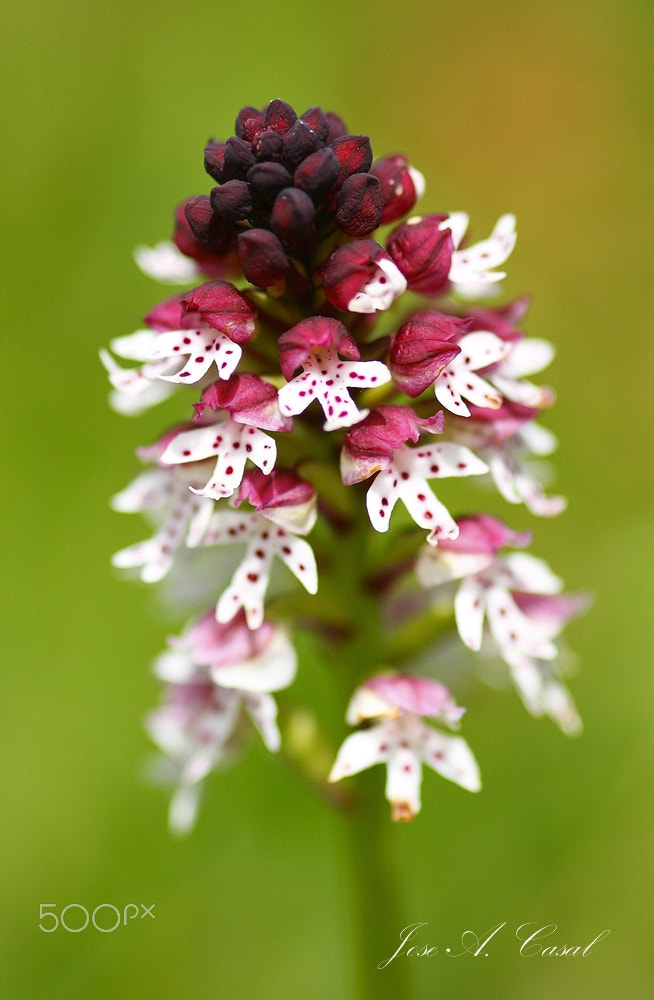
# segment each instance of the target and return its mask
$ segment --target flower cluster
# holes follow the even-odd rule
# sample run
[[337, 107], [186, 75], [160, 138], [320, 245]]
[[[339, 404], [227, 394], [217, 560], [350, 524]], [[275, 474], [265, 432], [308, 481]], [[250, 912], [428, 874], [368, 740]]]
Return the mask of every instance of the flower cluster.
[[154, 669], [165, 686], [164, 704], [148, 718], [148, 731], [165, 756], [175, 785], [170, 824], [180, 832], [193, 825], [202, 780], [237, 751], [252, 724], [272, 752], [282, 744], [273, 694], [291, 683], [296, 671], [293, 630], [312, 629], [319, 635], [341, 690], [354, 690], [346, 721], [361, 728], [347, 737], [326, 780], [336, 781], [380, 761], [388, 765], [387, 797], [395, 820], [411, 819], [419, 810], [422, 763], [470, 791], [480, 788], [479, 768], [465, 741], [422, 721], [457, 729], [462, 712], [441, 682], [411, 670], [416, 652], [438, 672], [443, 602], [450, 602], [453, 625], [466, 647], [502, 658], [530, 713], [550, 715], [566, 733], [580, 729], [575, 707], [561, 680], [559, 632], [584, 601], [561, 594], [562, 584], [542, 561], [524, 552], [502, 554], [505, 547], [523, 547], [531, 540], [486, 513], [452, 514], [441, 481], [462, 478], [493, 484], [505, 500], [546, 518], [562, 511], [564, 499], [546, 494], [531, 459], [551, 453], [556, 441], [536, 420], [553, 401], [553, 391], [528, 380], [553, 358], [550, 344], [522, 332], [526, 298], [497, 307], [474, 304], [497, 293], [516, 239], [514, 216], [502, 215], [486, 240], [468, 241], [468, 216], [460, 212], [408, 216], [425, 190], [423, 177], [400, 153], [374, 160], [368, 136], [350, 134], [341, 117], [315, 106], [299, 116], [287, 103], [276, 99], [262, 109], [244, 107], [237, 116], [234, 137], [207, 142], [203, 163], [215, 186], [178, 206], [171, 242], [136, 251], [141, 270], [164, 283], [188, 286], [151, 309], [137, 332], [115, 339], [101, 357], [111, 383], [114, 409], [137, 415], [177, 393], [190, 400], [181, 421], [136, 454], [147, 467], [113, 501], [117, 510], [142, 512], [155, 524], [152, 536], [115, 554], [113, 563], [155, 583], [173, 570], [188, 593], [211, 592], [213, 603], [175, 639]]

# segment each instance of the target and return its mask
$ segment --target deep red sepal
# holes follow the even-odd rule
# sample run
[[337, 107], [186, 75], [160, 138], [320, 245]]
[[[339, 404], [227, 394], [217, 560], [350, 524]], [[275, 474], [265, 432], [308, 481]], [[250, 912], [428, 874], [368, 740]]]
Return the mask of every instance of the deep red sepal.
[[447, 219], [448, 215], [426, 215], [402, 224], [393, 231], [387, 243], [387, 250], [393, 260], [406, 279], [410, 290], [427, 295], [435, 295], [444, 290], [447, 284], [454, 246], [450, 229], [440, 229], [440, 224]]
[[237, 243], [239, 259], [245, 276], [255, 287], [266, 288], [281, 284], [290, 269], [290, 261], [279, 239], [270, 230], [260, 229], [250, 229], [239, 235]]
[[315, 230], [313, 224], [315, 213], [315, 207], [309, 195], [294, 186], [281, 190], [275, 201], [271, 215], [271, 228], [278, 237], [291, 248], [308, 249], [315, 238]]
[[330, 144], [339, 161], [341, 167], [336, 182], [339, 187], [352, 174], [360, 172], [368, 172], [372, 163], [372, 152], [369, 137], [362, 135], [351, 135], [347, 134], [335, 138]]
[[360, 360], [360, 354], [357, 346], [350, 333], [343, 323], [335, 319], [322, 316], [310, 316], [282, 334], [278, 343], [280, 354], [280, 366], [285, 378], [290, 381], [297, 369], [301, 368], [309, 355], [324, 348], [333, 347], [341, 357], [355, 361]]
[[257, 313], [253, 305], [232, 284], [221, 281], [212, 281], [196, 287], [181, 298], [182, 309], [189, 319], [198, 319], [215, 329], [227, 334], [233, 341], [240, 344], [246, 342], [254, 332]]
[[409, 171], [409, 163], [407, 157], [401, 154], [396, 154], [381, 158], [371, 165], [370, 172], [379, 179], [382, 191], [384, 207], [381, 222], [385, 224], [395, 221], [408, 213], [413, 207], [417, 200], [417, 194], [413, 180]]
[[221, 409], [226, 410], [231, 418], [240, 423], [271, 431], [286, 432], [292, 430], [292, 419], [282, 416], [277, 401], [277, 389], [254, 373], [233, 374], [228, 380], [219, 379], [203, 390], [201, 402], [193, 404], [196, 412], [195, 420], [201, 420], [207, 407], [214, 411]]
[[265, 116], [263, 112], [251, 106], [246, 106], [240, 110], [236, 118], [235, 125], [235, 132], [236, 136], [248, 142], [252, 142], [256, 136], [260, 134], [264, 127]]
[[327, 117], [321, 107], [314, 107], [309, 109], [300, 116], [301, 121], [306, 122], [319, 138], [323, 144], [329, 140], [330, 125]]
[[337, 201], [336, 222], [339, 228], [347, 234], [356, 237], [364, 237], [375, 231], [381, 223], [383, 208], [383, 200], [381, 186], [378, 179], [370, 173], [356, 173], [347, 178], [339, 190]]
[[271, 101], [266, 110], [265, 125], [267, 129], [271, 128], [278, 132], [280, 135], [285, 136], [297, 120], [297, 116], [293, 108], [287, 103], [278, 99]]
[[344, 484], [351, 485], [364, 480], [391, 465], [394, 451], [407, 441], [417, 442], [422, 428], [434, 433], [442, 433], [445, 419], [441, 410], [430, 418], [420, 418], [410, 406], [381, 406], [371, 411], [365, 419], [349, 430], [345, 436], [341, 459], [341, 473]]
[[470, 322], [433, 311], [424, 311], [413, 315], [398, 331], [394, 336], [389, 356], [389, 366], [399, 390], [415, 398], [432, 385], [441, 373], [461, 351], [453, 339], [467, 331]]

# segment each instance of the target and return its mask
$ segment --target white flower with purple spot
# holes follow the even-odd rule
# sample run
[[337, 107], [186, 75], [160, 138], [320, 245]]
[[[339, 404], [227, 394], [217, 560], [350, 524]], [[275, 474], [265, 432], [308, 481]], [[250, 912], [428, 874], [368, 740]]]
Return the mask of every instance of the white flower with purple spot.
[[557, 445], [557, 439], [550, 431], [534, 423], [526, 423], [516, 434], [511, 437], [495, 443], [479, 452], [487, 463], [491, 476], [503, 498], [508, 502], [514, 504], [524, 503], [528, 510], [535, 515], [545, 517], [555, 517], [567, 507], [567, 500], [561, 496], [546, 496], [541, 483], [525, 458], [532, 455], [546, 456], [553, 452]]
[[435, 495], [428, 483], [429, 479], [480, 475], [488, 472], [488, 466], [466, 447], [446, 442], [436, 444], [414, 448], [402, 444], [394, 451], [391, 465], [378, 473], [366, 496], [366, 504], [371, 524], [378, 532], [386, 532], [389, 527], [390, 518], [397, 501], [401, 500], [414, 521], [418, 526], [429, 530], [428, 542], [435, 545], [442, 538], [456, 538], [459, 528], [447, 509]]
[[510, 351], [511, 345], [506, 343], [494, 334], [486, 331], [476, 331], [462, 336], [456, 342], [461, 352], [450, 361], [444, 369], [435, 379], [434, 386], [436, 399], [447, 409], [460, 416], [469, 416], [470, 412], [463, 399], [468, 399], [472, 404], [481, 407], [496, 409], [501, 405], [502, 397], [500, 392], [476, 373], [480, 369], [486, 368], [504, 359]]
[[[381, 361], [361, 362], [358, 347], [344, 324], [332, 318], [315, 316], [303, 321], [285, 332], [279, 339], [280, 363], [287, 384], [279, 390], [278, 400], [281, 413], [287, 417], [301, 413], [316, 399], [319, 403], [327, 419], [323, 430], [331, 431], [358, 423], [367, 416], [369, 410], [359, 410], [349, 394], [348, 387], [364, 388], [379, 386], [391, 381], [391, 373]], [[303, 368], [302, 374], [293, 377], [298, 368]]]
[[396, 821], [410, 821], [421, 809], [422, 764], [426, 764], [447, 779], [470, 791], [478, 791], [481, 787], [478, 765], [465, 739], [442, 732], [425, 724], [421, 716], [430, 716], [453, 728], [458, 728], [458, 720], [465, 710], [455, 706], [448, 691], [437, 682], [429, 679], [399, 675], [390, 677], [382, 676], [373, 678], [356, 692], [348, 708], [347, 719], [352, 725], [369, 718], [379, 718], [371, 727], [349, 735], [341, 746], [329, 777], [329, 781], [337, 781], [380, 763], [387, 767], [386, 796], [392, 807], [392, 818]]
[[181, 480], [170, 470], [155, 468], [141, 473], [128, 487], [113, 498], [112, 505], [116, 510], [123, 512], [146, 512], [153, 515], [158, 529], [152, 537], [121, 550], [112, 556], [112, 565], [122, 569], [139, 569], [139, 576], [143, 582], [152, 583], [163, 579], [171, 569], [179, 549], [185, 545], [188, 535], [203, 529], [198, 526], [205, 524], [213, 507], [213, 501], [202, 497], [198, 497], [189, 492], [188, 481]]
[[527, 381], [524, 377], [540, 371], [551, 363], [554, 357], [554, 348], [548, 341], [538, 338], [523, 338], [510, 345], [510, 351], [494, 369], [491, 376], [493, 384], [505, 398], [525, 406], [537, 409], [552, 405], [554, 398], [553, 390], [547, 386], [539, 387]]
[[269, 585], [274, 558], [280, 559], [310, 594], [315, 594], [318, 588], [317, 567], [313, 551], [306, 541], [271, 523], [269, 519], [258, 513], [242, 513], [220, 509], [214, 512], [199, 544], [205, 546], [246, 543], [246, 551], [227, 588], [221, 596], [216, 607], [216, 619], [222, 623], [229, 622], [240, 610], [244, 609], [248, 625], [252, 629], [260, 627], [264, 617], [264, 598]]
[[171, 440], [160, 459], [166, 465], [176, 465], [216, 458], [215, 466], [207, 483], [201, 488], [190, 487], [191, 491], [200, 496], [216, 499], [232, 496], [242, 482], [247, 460], [251, 461], [265, 474], [270, 473], [274, 467], [277, 451], [275, 440], [260, 429], [239, 423], [226, 416], [221, 422], [180, 432]]
[[361, 362], [342, 361], [334, 348], [327, 347], [305, 359], [303, 373], [290, 381], [279, 390], [279, 404], [282, 413], [287, 416], [300, 414], [316, 399], [320, 405], [327, 419], [323, 426], [324, 431], [331, 431], [351, 426], [360, 421], [368, 414], [368, 410], [359, 410], [349, 394], [348, 387], [360, 388], [375, 387], [390, 381], [391, 375], [385, 364], [377, 361]]
[[506, 276], [504, 272], [493, 270], [508, 259], [516, 243], [515, 218], [512, 214], [506, 214], [500, 217], [489, 238], [462, 249], [458, 249], [468, 226], [468, 217], [466, 213], [456, 212], [449, 215], [440, 225], [441, 230], [450, 229], [455, 249], [452, 255], [448, 277], [456, 294], [471, 299], [490, 294], [498, 282]]
[[147, 362], [136, 368], [122, 368], [107, 350], [100, 350], [100, 358], [114, 390], [110, 397], [110, 404], [115, 411], [127, 416], [138, 415], [167, 398], [174, 393], [175, 388], [160, 380], [160, 376], [166, 376], [172, 373], [177, 366], [177, 362], [166, 359], [148, 362], [157, 333], [149, 330], [140, 330], [130, 335], [113, 339], [110, 343], [111, 350], [118, 356], [127, 360]]

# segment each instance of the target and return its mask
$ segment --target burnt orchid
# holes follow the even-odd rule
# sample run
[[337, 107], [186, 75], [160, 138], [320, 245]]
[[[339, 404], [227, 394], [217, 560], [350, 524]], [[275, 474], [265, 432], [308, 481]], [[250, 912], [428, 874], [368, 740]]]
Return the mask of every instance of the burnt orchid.
[[[136, 261], [147, 276], [184, 289], [151, 308], [137, 332], [116, 338], [101, 356], [112, 386], [110, 402], [119, 413], [135, 416], [177, 395], [180, 417], [158, 440], [136, 451], [145, 467], [113, 501], [116, 510], [146, 514], [153, 535], [116, 553], [113, 562], [151, 584], [174, 574], [178, 592], [198, 596], [197, 613], [156, 662], [155, 673], [164, 686], [162, 705], [146, 720], [174, 790], [170, 814], [172, 830], [186, 833], [193, 825], [203, 784], [211, 772], [234, 761], [254, 730], [269, 751], [285, 754], [337, 806], [353, 800], [335, 793], [356, 773], [380, 763], [387, 769], [386, 793], [393, 820], [410, 820], [420, 811], [423, 764], [470, 792], [481, 788], [480, 767], [459, 729], [464, 711], [439, 678], [453, 637], [478, 658], [482, 678], [490, 660], [502, 663], [530, 713], [550, 716], [566, 734], [580, 730], [579, 716], [562, 679], [566, 661], [559, 633], [584, 599], [562, 594], [563, 583], [542, 560], [522, 550], [532, 538], [482, 510], [489, 485], [501, 494], [498, 503], [522, 504], [535, 516], [551, 517], [565, 508], [563, 498], [547, 496], [531, 458], [550, 454], [557, 442], [537, 421], [554, 399], [552, 390], [528, 380], [551, 362], [553, 347], [521, 330], [526, 298], [500, 306], [478, 303], [499, 292], [516, 238], [514, 216], [502, 214], [487, 239], [468, 239], [468, 215], [458, 211], [409, 216], [425, 188], [423, 176], [399, 153], [374, 160], [368, 136], [350, 134], [341, 117], [315, 107], [298, 116], [290, 105], [276, 99], [262, 109], [244, 107], [237, 116], [234, 137], [209, 141], [203, 153], [210, 190], [185, 201], [175, 212], [172, 241], [137, 249]], [[348, 725], [357, 727], [332, 754], [331, 769], [296, 743], [299, 708], [284, 704], [284, 692], [302, 666], [293, 637], [312, 632], [339, 692]], [[456, 510], [462, 478], [466, 478], [466, 514]], [[318, 711], [311, 725], [322, 731]]]

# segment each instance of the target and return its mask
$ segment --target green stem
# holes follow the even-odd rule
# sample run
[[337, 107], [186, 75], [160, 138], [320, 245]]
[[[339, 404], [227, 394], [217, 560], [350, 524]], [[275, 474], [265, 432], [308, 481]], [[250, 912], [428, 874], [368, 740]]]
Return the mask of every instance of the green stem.
[[357, 776], [357, 804], [342, 816], [349, 858], [349, 877], [353, 940], [356, 950], [357, 989], [355, 995], [362, 1000], [410, 1000], [413, 995], [407, 962], [393, 961], [379, 968], [394, 952], [400, 942], [400, 932], [410, 921], [404, 918], [404, 908], [398, 885], [401, 874], [391, 839], [390, 809], [384, 798], [379, 774], [367, 772]]
[[[383, 796], [383, 776], [376, 771], [358, 774], [353, 780], [356, 796], [352, 807], [341, 813], [349, 861], [350, 902], [353, 921], [352, 933], [357, 955], [357, 997], [361, 1000], [410, 1000], [411, 992], [406, 963], [392, 962], [380, 970], [379, 965], [392, 955], [399, 943], [401, 930], [409, 921], [405, 919], [399, 884], [402, 872], [394, 848], [389, 805]], [[356, 686], [385, 662], [387, 654], [382, 636], [378, 598], [365, 586], [370, 569], [368, 546], [370, 535], [366, 521], [361, 517], [361, 522], [335, 540], [335, 566], [340, 567], [336, 574], [339, 583], [338, 596], [345, 618], [350, 620], [351, 637], [340, 645], [334, 667], [344, 706], [348, 702]]]

